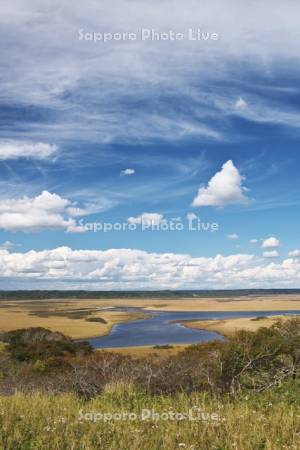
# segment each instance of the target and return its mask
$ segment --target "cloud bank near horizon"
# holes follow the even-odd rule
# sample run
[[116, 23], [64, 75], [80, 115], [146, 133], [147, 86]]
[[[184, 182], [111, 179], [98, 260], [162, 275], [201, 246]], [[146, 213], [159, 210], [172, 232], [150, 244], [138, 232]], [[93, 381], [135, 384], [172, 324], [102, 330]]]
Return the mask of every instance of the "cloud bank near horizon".
[[84, 289], [188, 289], [272, 288], [276, 282], [276, 288], [299, 287], [298, 282], [300, 275], [300, 259], [296, 257], [290, 257], [278, 263], [271, 262], [250, 254], [237, 254], [226, 256], [219, 254], [213, 257], [193, 257], [187, 254], [163, 253], [150, 253], [145, 251], [132, 249], [88, 250], [74, 250], [65, 246], [50, 250], [36, 251], [32, 250], [24, 253], [14, 252], [4, 248], [0, 249], [0, 276], [3, 288], [11, 288], [16, 281], [20, 287], [49, 289], [55, 281], [56, 288], [67, 289], [79, 288]]

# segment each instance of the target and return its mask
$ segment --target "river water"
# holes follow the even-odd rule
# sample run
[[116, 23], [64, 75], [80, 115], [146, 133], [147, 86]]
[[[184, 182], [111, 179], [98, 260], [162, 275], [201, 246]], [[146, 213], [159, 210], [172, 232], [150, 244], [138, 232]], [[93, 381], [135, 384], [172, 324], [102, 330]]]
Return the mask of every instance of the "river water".
[[149, 319], [135, 320], [114, 325], [109, 335], [91, 339], [88, 341], [96, 348], [107, 348], [122, 347], [141, 346], [148, 345], [152, 346], [157, 345], [193, 344], [223, 338], [220, 334], [205, 330], [188, 328], [176, 321], [194, 320], [199, 319], [205, 320], [224, 319], [248, 317], [257, 317], [274, 315], [299, 314], [300, 310], [290, 311], [260, 311], [238, 312], [204, 312], [152, 311], [135, 308], [127, 308], [121, 310], [132, 311], [139, 311], [151, 315]]

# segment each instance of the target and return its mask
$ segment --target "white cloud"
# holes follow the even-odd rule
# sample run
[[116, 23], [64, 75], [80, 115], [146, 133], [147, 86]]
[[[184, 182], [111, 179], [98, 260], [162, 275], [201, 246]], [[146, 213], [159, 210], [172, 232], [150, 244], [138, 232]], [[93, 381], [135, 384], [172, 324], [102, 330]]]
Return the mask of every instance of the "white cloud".
[[300, 257], [300, 251], [299, 249], [295, 249], [297, 250], [290, 251], [288, 254], [289, 257], [293, 257], [297, 258]]
[[[287, 60], [293, 61], [291, 67], [297, 74], [299, 41], [298, 6], [296, 1], [267, 0], [263, 2], [250, 2], [245, 9], [244, 3], [237, 0], [228, 0], [225, 7], [224, 0], [201, 3], [195, 0], [190, 0], [188, 9], [181, 0], [168, 0], [156, 3], [154, 9], [148, 1], [117, 0], [113, 2], [97, 2], [89, 0], [84, 11], [77, 2], [62, 3], [58, 0], [46, 1], [37, 8], [36, 1], [29, 0], [2, 8], [0, 18], [2, 34], [1, 39], [1, 97], [3, 101], [16, 104], [57, 108], [59, 112], [54, 121], [33, 123], [21, 132], [41, 136], [48, 133], [54, 136], [93, 139], [103, 143], [124, 139], [134, 141], [155, 138], [177, 139], [189, 135], [199, 135], [204, 138], [220, 138], [219, 121], [225, 114], [216, 107], [220, 89], [210, 89], [214, 82], [224, 80], [225, 86], [240, 78], [240, 66], [245, 65], [243, 76], [249, 71], [249, 60], [252, 74], [270, 74]], [[77, 41], [77, 30], [84, 27], [86, 31], [134, 31], [141, 28], [146, 16], [148, 25], [157, 30], [169, 30], [180, 31], [198, 27], [209, 32], [217, 31], [221, 37], [218, 42], [192, 43], [188, 41], [159, 43], [147, 41], [111, 42], [103, 46], [99, 43]], [[281, 103], [280, 107], [262, 96], [260, 91], [260, 105], [257, 115], [260, 120], [278, 122], [299, 127], [299, 114], [290, 107]], [[172, 108], [158, 108], [157, 104], [161, 92], [184, 99], [185, 103], [190, 105], [186, 114], [181, 110], [180, 114]], [[139, 97], [142, 105], [150, 104], [146, 112], [140, 108], [130, 108], [130, 115], [124, 104]], [[228, 93], [223, 87], [222, 100], [231, 102], [226, 110], [232, 112], [232, 94], [237, 98], [242, 92]], [[284, 34], [278, 32], [278, 22], [284, 23], [289, 32]], [[195, 79], [200, 90], [195, 91]], [[213, 114], [214, 122], [207, 123]], [[36, 51], [31, 51], [34, 40]], [[62, 12], [58, 18], [57, 11]], [[43, 36], [41, 40], [41, 23]]]
[[128, 168], [126, 169], [125, 169], [120, 172], [120, 176], [130, 176], [135, 174], [135, 170], [133, 169]]
[[0, 141], [0, 160], [16, 159], [20, 158], [24, 158], [37, 159], [42, 160], [47, 159], [53, 156], [58, 152], [58, 148], [56, 145], [45, 143], [40, 142], [36, 143], [28, 142], [23, 142], [11, 140], [5, 141]]
[[32, 250], [24, 253], [10, 252], [4, 249], [0, 250], [0, 278], [4, 278], [2, 286], [10, 280], [10, 284], [19, 287], [23, 286], [45, 288], [62, 288], [69, 289], [73, 287], [91, 289], [178, 289], [182, 288], [209, 289], [213, 286], [216, 289], [272, 287], [299, 287], [300, 271], [300, 261], [292, 258], [277, 262], [247, 254], [236, 254], [225, 256], [219, 254], [212, 257], [193, 257], [187, 254], [163, 253], [149, 253], [145, 251], [132, 249], [88, 250], [73, 250], [67, 247], [61, 247], [51, 250], [36, 251]]
[[234, 108], [238, 111], [243, 111], [247, 106], [247, 102], [241, 97], [239, 97], [234, 106]]
[[258, 239], [251, 239], [249, 242], [252, 244], [254, 244], [258, 243]]
[[14, 248], [17, 245], [10, 241], [5, 241], [4, 243], [0, 244], [0, 249], [10, 250]]
[[279, 254], [277, 250], [273, 250], [271, 251], [266, 251], [263, 253], [263, 257], [268, 258], [276, 258], [280, 255]]
[[82, 208], [80, 208], [76, 206], [71, 206], [66, 209], [68, 210], [66, 210], [69, 215], [73, 217], [80, 217], [88, 214], [88, 211]]
[[134, 224], [146, 226], [155, 226], [159, 224], [164, 220], [164, 216], [162, 214], [154, 213], [144, 213], [136, 217], [130, 217], [127, 219], [129, 224]]
[[207, 206], [223, 206], [231, 204], [244, 204], [248, 202], [248, 198], [244, 193], [247, 189], [241, 185], [244, 179], [240, 174], [237, 168], [236, 168], [231, 160], [228, 160], [222, 167], [221, 171], [217, 172], [209, 181], [207, 187], [200, 187], [197, 196], [193, 201], [192, 205], [196, 207]]
[[280, 241], [275, 237], [271, 237], [266, 239], [262, 242], [262, 246], [260, 247], [268, 249], [269, 248], [276, 248], [280, 246]]
[[198, 216], [194, 213], [188, 213], [186, 217], [187, 217], [188, 221], [192, 221], [198, 219]]
[[74, 219], [69, 216], [83, 215], [83, 210], [73, 205], [71, 201], [63, 198], [56, 194], [44, 191], [39, 195], [32, 198], [25, 196], [19, 199], [4, 199], [0, 200], [0, 229], [11, 231], [37, 231], [45, 229], [62, 229], [73, 232], [77, 231], [81, 231], [80, 227], [77, 227]]
[[227, 235], [227, 238], [230, 240], [235, 240], [239, 239], [239, 235], [235, 233]]

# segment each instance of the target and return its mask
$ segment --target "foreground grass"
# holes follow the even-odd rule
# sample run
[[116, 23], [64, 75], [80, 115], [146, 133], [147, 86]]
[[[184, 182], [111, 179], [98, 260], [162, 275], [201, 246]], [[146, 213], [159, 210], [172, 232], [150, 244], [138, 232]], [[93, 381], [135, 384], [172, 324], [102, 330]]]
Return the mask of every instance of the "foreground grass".
[[[92, 450], [96, 449], [127, 450], [173, 450], [177, 449], [212, 450], [271, 450], [300, 449], [300, 416], [299, 383], [293, 382], [275, 390], [264, 393], [243, 395], [233, 400], [228, 397], [211, 398], [208, 394], [198, 393], [190, 395], [182, 394], [175, 396], [150, 396], [130, 386], [118, 385], [108, 385], [100, 396], [87, 402], [73, 395], [48, 396], [39, 394], [6, 396], [0, 397], [0, 448], [4, 450]], [[185, 420], [141, 420], [140, 415], [143, 410], [148, 409], [159, 413], [171, 411], [185, 414], [192, 407], [199, 407], [203, 414], [200, 420], [195, 421]], [[90, 413], [121, 413], [136, 413], [138, 420], [89, 420], [98, 417]], [[207, 421], [207, 414], [218, 414], [218, 420], [213, 420], [211, 415]]]

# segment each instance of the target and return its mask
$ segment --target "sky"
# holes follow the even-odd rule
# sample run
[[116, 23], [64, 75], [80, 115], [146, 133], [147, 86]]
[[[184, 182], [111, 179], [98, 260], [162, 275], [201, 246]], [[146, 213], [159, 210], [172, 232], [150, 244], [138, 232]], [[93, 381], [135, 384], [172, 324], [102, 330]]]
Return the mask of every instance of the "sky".
[[122, 0], [74, 2], [58, 1], [13, 0], [1, 5], [0, 30], [0, 289], [95, 289], [99, 290], [170, 289], [300, 288], [300, 196], [299, 167], [300, 115], [299, 2], [271, 0], [244, 3], [236, 0], [194, 1], [170, 1]]

